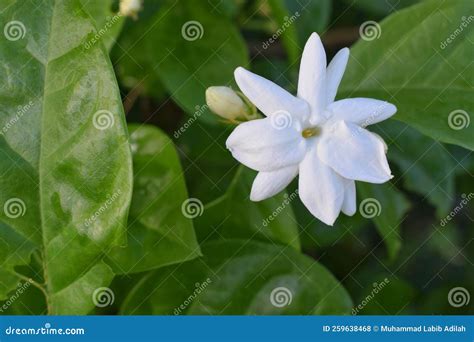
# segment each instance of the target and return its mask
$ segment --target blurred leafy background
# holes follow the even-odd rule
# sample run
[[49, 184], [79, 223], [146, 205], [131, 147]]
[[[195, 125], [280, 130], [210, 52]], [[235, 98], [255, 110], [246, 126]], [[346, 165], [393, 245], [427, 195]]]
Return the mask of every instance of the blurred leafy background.
[[[135, 184], [129, 222], [129, 253], [110, 251], [107, 258], [116, 275], [109, 286], [115, 295], [113, 305], [79, 313], [129, 314], [349, 314], [360, 305], [356, 314], [473, 314], [473, 300], [460, 307], [450, 305], [448, 294], [451, 289], [461, 287], [474, 294], [473, 204], [468, 202], [446, 225], [442, 221], [465, 197], [474, 192], [473, 124], [457, 131], [447, 125], [448, 113], [459, 108], [474, 113], [474, 23], [469, 24], [451, 46], [441, 50], [440, 45], [465, 19], [474, 15], [473, 1], [357, 0], [146, 0], [136, 19], [122, 17], [101, 39], [109, 51], [120, 87], [134, 152]], [[224, 124], [207, 109], [204, 96], [206, 87], [217, 85], [235, 86], [232, 71], [238, 66], [244, 66], [294, 92], [303, 44], [313, 31], [320, 33], [329, 59], [342, 47], [351, 46], [351, 57], [338, 97], [368, 96], [394, 102], [399, 109], [394, 119], [371, 127], [388, 143], [388, 157], [395, 178], [385, 185], [358, 184], [358, 202], [374, 197], [380, 204], [380, 212], [369, 219], [358, 212], [354, 217], [340, 216], [333, 228], [314, 219], [294, 195], [297, 186], [293, 183], [285, 193], [260, 203], [252, 203], [248, 198], [254, 172], [239, 166], [225, 148], [225, 141], [232, 128]], [[31, 287], [5, 312], [43, 314], [46, 306], [38, 289]], [[81, 0], [99, 31], [118, 9], [118, 2]], [[292, 289], [291, 305], [276, 307], [269, 302], [269, 293], [280, 285]], [[192, 220], [182, 215], [181, 207], [186, 198], [196, 199], [205, 206]], [[380, 24], [380, 37], [368, 40], [361, 39], [360, 27], [369, 20]], [[198, 23], [196, 36], [184, 40], [183, 27], [190, 21]], [[34, 258], [33, 264], [19, 268], [25, 274], [34, 274]], [[379, 283], [384, 283], [383, 289], [372, 295]]]

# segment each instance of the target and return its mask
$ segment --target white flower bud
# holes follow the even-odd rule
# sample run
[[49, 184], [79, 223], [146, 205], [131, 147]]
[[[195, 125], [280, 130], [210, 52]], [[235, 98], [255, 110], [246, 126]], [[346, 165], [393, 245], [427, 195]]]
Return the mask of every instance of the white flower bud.
[[246, 117], [251, 114], [249, 106], [242, 99], [235, 91], [228, 87], [222, 86], [213, 86], [206, 89], [206, 100], [207, 104], [212, 111], [216, 114], [226, 119], [231, 120], [241, 119]]
[[137, 16], [138, 12], [142, 9], [142, 0], [121, 0], [120, 3], [120, 8], [119, 13], [122, 15], [131, 17], [137, 20]]

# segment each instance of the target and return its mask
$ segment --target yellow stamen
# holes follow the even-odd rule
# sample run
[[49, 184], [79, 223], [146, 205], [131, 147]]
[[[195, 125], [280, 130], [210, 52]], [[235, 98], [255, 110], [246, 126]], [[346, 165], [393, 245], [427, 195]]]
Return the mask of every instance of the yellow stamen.
[[316, 136], [320, 134], [321, 133], [321, 129], [318, 127], [312, 127], [310, 128], [305, 129], [302, 131], [302, 135], [304, 138], [308, 138]]

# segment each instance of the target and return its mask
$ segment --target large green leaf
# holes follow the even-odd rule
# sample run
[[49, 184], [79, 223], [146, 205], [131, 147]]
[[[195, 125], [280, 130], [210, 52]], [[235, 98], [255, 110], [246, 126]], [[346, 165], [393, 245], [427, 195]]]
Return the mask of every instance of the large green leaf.
[[298, 33], [300, 43], [304, 43], [313, 32], [322, 32], [325, 30], [330, 18], [332, 4], [332, 0], [300, 0], [296, 1], [292, 0], [284, 0], [289, 15], [287, 21], [289, 23], [292, 15], [298, 18], [291, 23], [295, 26]]
[[[298, 33], [294, 24], [293, 26], [293, 21], [297, 20], [300, 15], [299, 10], [294, 13], [289, 13], [284, 0], [267, 0], [272, 12], [272, 16], [276, 21], [277, 27], [274, 34], [276, 36], [281, 36], [282, 44], [287, 52], [289, 64], [297, 69], [301, 50]], [[269, 40], [268, 43], [271, 44], [273, 40]]]
[[440, 217], [447, 215], [451, 209], [452, 201], [455, 197], [454, 188], [454, 180], [455, 176], [456, 160], [442, 143], [433, 140], [421, 134], [414, 129], [403, 123], [392, 120], [380, 124], [374, 130], [380, 134], [389, 145], [388, 152], [388, 158], [398, 166], [400, 173], [395, 175], [394, 182], [402, 184], [409, 190], [413, 191], [421, 195], [437, 208], [437, 215]]
[[195, 236], [191, 215], [186, 216], [182, 208], [188, 197], [183, 174], [177, 154], [172, 141], [158, 129], [151, 126], [130, 126], [130, 138], [132, 147], [134, 170], [134, 188], [127, 232], [128, 236], [128, 245], [124, 247], [116, 247], [108, 255], [114, 270], [117, 274], [141, 272], [159, 267], [192, 259], [200, 255], [200, 250]]
[[398, 106], [398, 111], [394, 118], [405, 122], [434, 139], [474, 149], [474, 125], [468, 123], [474, 112], [474, 99], [472, 95], [474, 80], [474, 63], [472, 63], [472, 43], [474, 39], [474, 25], [470, 23], [474, 10], [474, 2], [470, 0], [452, 0], [448, 1], [428, 1], [393, 14], [381, 23], [378, 39], [366, 41], [362, 39], [352, 48], [350, 61], [338, 95], [344, 97], [364, 96], [388, 100]]
[[322, 266], [310, 258], [296, 252], [293, 248], [245, 240], [214, 241], [203, 245], [204, 258], [147, 274], [130, 294], [122, 306], [122, 314], [180, 314], [185, 313], [193, 315], [261, 314], [346, 314], [350, 312], [352, 304], [348, 294], [339, 282]]
[[120, 14], [112, 11], [112, 7], [114, 0], [103, 0], [99, 1], [81, 0], [83, 7], [90, 15], [95, 25], [98, 34], [89, 42], [89, 45], [95, 44], [99, 41], [102, 41], [107, 50], [110, 50], [114, 44], [122, 28], [124, 21], [124, 17]]
[[97, 32], [78, 0], [7, 0], [0, 3], [0, 26], [5, 28], [5, 39], [0, 40], [1, 77], [4, 81], [0, 89], [1, 108], [0, 167], [0, 202], [4, 210], [0, 211], [0, 220], [41, 251], [50, 314], [86, 313], [94, 306], [90, 296], [94, 289], [109, 284], [111, 269], [101, 260], [107, 248], [124, 243], [126, 221], [131, 195], [131, 156], [121, 101], [112, 68], [105, 49], [100, 42], [86, 49], [84, 45]]
[[358, 7], [363, 10], [376, 14], [383, 16], [401, 9], [401, 8], [409, 6], [423, 0], [387, 0], [383, 1], [363, 0], [344, 0], [349, 5]]
[[[240, 34], [229, 19], [222, 15], [215, 15], [212, 5], [207, 1], [182, 0], [184, 1], [167, 1], [154, 16], [147, 21], [148, 25], [137, 25], [124, 35], [120, 42], [121, 49], [117, 51], [116, 62], [123, 79], [135, 78], [136, 82], [126, 82], [130, 85], [136, 84], [141, 87], [155, 85], [158, 79], [162, 82], [175, 101], [189, 114], [209, 122], [216, 123], [218, 119], [205, 108], [196, 114], [196, 106], [201, 107], [205, 105], [205, 89], [210, 86], [217, 85], [225, 85], [233, 82], [233, 70], [238, 66], [244, 66], [248, 63], [246, 46]], [[154, 89], [149, 89], [149, 93], [153, 93]], [[134, 76], [133, 69], [138, 73]]]
[[222, 196], [205, 206], [202, 216], [196, 218], [197, 233], [201, 241], [224, 238], [240, 238], [257, 239], [265, 241], [270, 241], [291, 246], [296, 249], [300, 249], [300, 244], [297, 223], [290, 203], [298, 196], [296, 191], [290, 194], [282, 193], [266, 200], [259, 202], [252, 202], [249, 197], [252, 183], [257, 173], [243, 167], [240, 167], [226, 193]]
[[405, 217], [406, 212], [409, 208], [409, 203], [403, 194], [396, 189], [393, 184], [389, 183], [381, 184], [373, 184], [357, 182], [358, 201], [359, 205], [358, 208], [360, 215], [369, 220], [373, 221], [382, 239], [388, 250], [389, 259], [392, 261], [396, 258], [401, 247], [401, 242], [400, 229]]

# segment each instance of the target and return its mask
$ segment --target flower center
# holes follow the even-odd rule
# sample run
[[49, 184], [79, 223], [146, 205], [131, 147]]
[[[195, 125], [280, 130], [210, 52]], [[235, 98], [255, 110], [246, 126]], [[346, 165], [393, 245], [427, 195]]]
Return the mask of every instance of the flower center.
[[316, 126], [314, 127], [312, 127], [304, 129], [301, 134], [305, 138], [310, 138], [319, 135], [321, 132], [321, 128]]

